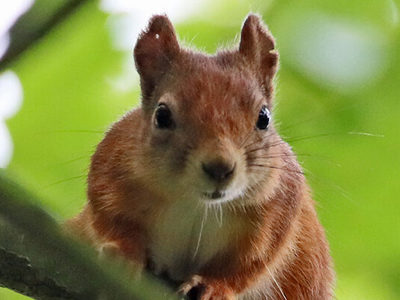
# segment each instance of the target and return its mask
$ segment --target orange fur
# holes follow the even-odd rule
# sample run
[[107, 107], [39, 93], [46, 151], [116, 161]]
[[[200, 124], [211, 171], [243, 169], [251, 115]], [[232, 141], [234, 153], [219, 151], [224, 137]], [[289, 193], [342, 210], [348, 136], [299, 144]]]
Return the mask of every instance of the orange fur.
[[[109, 243], [117, 246], [126, 258], [148, 268], [150, 261], [155, 273], [165, 273], [172, 279], [182, 283], [181, 292], [186, 293], [197, 288], [202, 299], [331, 299], [334, 276], [329, 250], [322, 227], [318, 221], [306, 181], [299, 165], [289, 146], [279, 136], [271, 123], [267, 130], [254, 129], [262, 104], [271, 109], [273, 102], [273, 80], [277, 67], [278, 56], [273, 38], [257, 16], [249, 15], [243, 26], [239, 48], [209, 56], [183, 49], [179, 45], [172, 25], [166, 16], [154, 16], [134, 47], [136, 66], [141, 77], [142, 107], [129, 112], [109, 130], [93, 156], [88, 179], [88, 204], [82, 213], [66, 224], [71, 230], [97, 247]], [[227, 180], [212, 181], [202, 170], [203, 164], [216, 161], [221, 165], [234, 166], [231, 177]], [[174, 129], [160, 129], [155, 126], [155, 111], [160, 103], [165, 103], [173, 114]], [[217, 200], [204, 199], [204, 192], [223, 191]]]

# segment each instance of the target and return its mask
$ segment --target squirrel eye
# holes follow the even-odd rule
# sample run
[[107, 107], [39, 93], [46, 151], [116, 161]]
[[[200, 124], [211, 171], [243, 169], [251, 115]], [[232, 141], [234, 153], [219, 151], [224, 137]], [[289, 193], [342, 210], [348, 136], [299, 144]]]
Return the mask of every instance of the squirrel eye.
[[265, 105], [263, 105], [259, 113], [258, 119], [256, 125], [257, 128], [261, 130], [263, 130], [267, 129], [270, 121], [270, 113], [268, 109]]
[[172, 127], [173, 126], [173, 122], [171, 112], [166, 104], [162, 103], [161, 102], [156, 109], [155, 114], [155, 125], [157, 128], [164, 129], [168, 129]]

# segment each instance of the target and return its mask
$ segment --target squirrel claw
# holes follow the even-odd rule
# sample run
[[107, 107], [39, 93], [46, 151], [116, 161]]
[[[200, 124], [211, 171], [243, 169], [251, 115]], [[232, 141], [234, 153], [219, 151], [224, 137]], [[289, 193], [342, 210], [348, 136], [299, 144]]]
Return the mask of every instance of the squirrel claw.
[[184, 296], [188, 294], [190, 290], [201, 285], [202, 281], [203, 281], [201, 276], [197, 275], [194, 275], [190, 280], [184, 283], [180, 286], [178, 290], [178, 294]]
[[189, 299], [210, 300], [232, 300], [236, 299], [232, 291], [228, 288], [222, 288], [216, 289], [212, 283], [208, 282], [202, 277], [198, 275], [194, 275], [190, 280], [184, 283], [179, 287], [178, 294], [182, 296], [189, 296]]

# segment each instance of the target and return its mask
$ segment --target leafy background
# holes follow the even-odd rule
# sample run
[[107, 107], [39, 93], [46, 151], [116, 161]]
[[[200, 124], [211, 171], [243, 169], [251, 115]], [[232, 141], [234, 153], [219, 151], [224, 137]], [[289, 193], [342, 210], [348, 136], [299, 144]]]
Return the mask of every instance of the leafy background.
[[[400, 166], [399, 118], [400, 114], [400, 31], [398, 4], [394, 1], [378, 0], [230, 1], [207, 1], [190, 17], [176, 23], [177, 32], [184, 43], [213, 54], [220, 46], [233, 45], [247, 12], [256, 11], [261, 14], [276, 38], [281, 56], [281, 63], [277, 84], [275, 120], [280, 123], [280, 132], [292, 145], [305, 169], [316, 200], [320, 219], [326, 229], [337, 273], [336, 299], [400, 299]], [[76, 214], [85, 202], [85, 181], [90, 157], [106, 129], [126, 111], [139, 104], [140, 95], [137, 74], [126, 72], [135, 68], [130, 52], [114, 47], [110, 33], [110, 15], [99, 9], [99, 2], [88, 1], [83, 4], [15, 60], [7, 66], [18, 75], [23, 87], [24, 96], [22, 110], [6, 123], [12, 135], [15, 151], [6, 172], [40, 196], [42, 206], [61, 221]], [[27, 298], [0, 288], [0, 299], [22, 299]], [[126, 86], [118, 80], [125, 73]]]

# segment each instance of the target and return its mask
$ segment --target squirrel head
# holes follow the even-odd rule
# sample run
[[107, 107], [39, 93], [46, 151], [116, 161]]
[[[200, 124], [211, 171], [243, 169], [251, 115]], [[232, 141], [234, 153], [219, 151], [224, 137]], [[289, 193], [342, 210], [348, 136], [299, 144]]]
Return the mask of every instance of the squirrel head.
[[257, 166], [266, 165], [268, 160], [265, 155], [272, 144], [277, 142], [277, 135], [271, 122], [271, 115], [273, 91], [273, 79], [277, 69], [278, 58], [273, 37], [257, 15], [251, 14], [246, 19], [242, 28], [239, 46], [235, 49], [222, 51], [212, 56], [188, 50], [180, 46], [174, 29], [167, 16], [157, 15], [152, 17], [147, 28], [140, 35], [134, 50], [135, 63], [140, 77], [142, 96], [142, 113], [143, 121], [146, 125], [142, 126], [143, 159], [138, 158], [150, 177], [171, 192], [187, 193], [194, 197], [199, 197], [208, 201], [221, 202], [240, 198], [255, 185], [266, 178], [268, 171], [263, 171]]

